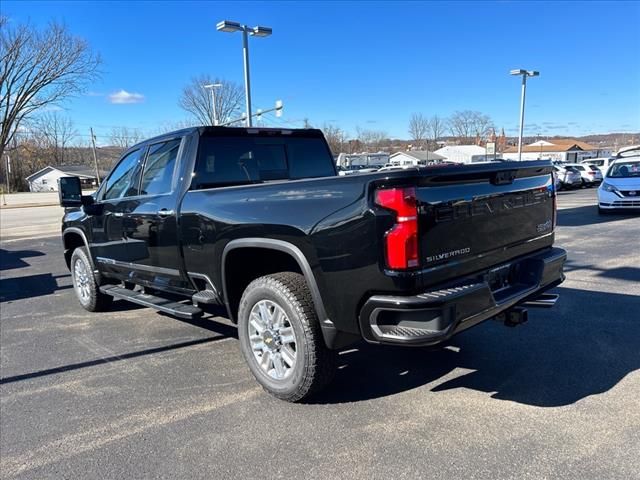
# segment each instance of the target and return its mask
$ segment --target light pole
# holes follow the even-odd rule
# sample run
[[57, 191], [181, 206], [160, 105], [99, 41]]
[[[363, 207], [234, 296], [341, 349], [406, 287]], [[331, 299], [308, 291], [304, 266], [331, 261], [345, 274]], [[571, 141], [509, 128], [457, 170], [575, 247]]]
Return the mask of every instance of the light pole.
[[240, 23], [223, 20], [216, 25], [217, 31], [228, 32], [233, 32], [240, 31], [243, 35], [243, 51], [244, 73], [246, 108], [246, 121], [247, 127], [252, 127], [251, 102], [250, 84], [249, 61], [248, 38], [249, 35], [259, 37], [266, 37], [272, 35], [272, 28], [261, 26], [249, 27]]
[[519, 140], [518, 145], [518, 160], [521, 161], [522, 159], [522, 141], [523, 137], [524, 117], [525, 100], [526, 90], [526, 83], [527, 77], [531, 76], [532, 77], [539, 76], [539, 71], [530, 71], [522, 69], [515, 69], [510, 71], [510, 74], [515, 76], [520, 75], [522, 76], [522, 91], [521, 95], [520, 118]]
[[217, 115], [215, 99], [215, 95], [214, 91], [216, 87], [220, 87], [223, 85], [220, 83], [217, 83], [213, 84], [203, 85], [203, 88], [206, 89], [210, 90], [211, 94], [212, 111], [213, 115], [213, 120], [212, 122], [214, 126], [218, 125], [218, 119]]

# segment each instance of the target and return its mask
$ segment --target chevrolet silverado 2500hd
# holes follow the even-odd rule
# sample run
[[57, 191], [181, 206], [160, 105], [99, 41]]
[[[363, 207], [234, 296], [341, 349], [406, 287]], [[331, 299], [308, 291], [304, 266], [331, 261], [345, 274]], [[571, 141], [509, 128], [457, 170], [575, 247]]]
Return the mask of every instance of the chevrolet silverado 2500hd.
[[62, 228], [65, 257], [79, 302], [89, 312], [107, 309], [114, 297], [137, 303], [183, 318], [192, 318], [220, 307], [238, 327], [241, 350], [255, 378], [267, 391], [284, 400], [299, 401], [318, 391], [331, 380], [337, 350], [364, 338], [369, 343], [420, 346], [440, 344], [457, 333], [492, 317], [513, 325], [526, 320], [526, 306], [552, 306], [557, 296], [544, 292], [562, 282], [566, 251], [553, 246], [557, 202], [551, 163], [543, 161], [486, 163], [481, 165], [449, 166], [338, 176], [331, 152], [319, 129], [290, 130], [253, 128], [202, 127], [178, 131], [142, 142], [127, 150], [93, 196], [82, 196], [78, 178], [68, 177], [60, 179], [60, 203], [66, 207]]

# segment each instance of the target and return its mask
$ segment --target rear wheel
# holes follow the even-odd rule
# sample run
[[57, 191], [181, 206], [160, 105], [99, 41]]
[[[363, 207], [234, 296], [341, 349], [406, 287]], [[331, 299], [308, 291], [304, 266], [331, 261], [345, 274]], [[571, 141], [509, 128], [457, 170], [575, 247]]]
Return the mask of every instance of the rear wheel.
[[84, 247], [79, 247], [74, 250], [70, 261], [73, 285], [78, 299], [83, 308], [91, 312], [108, 310], [113, 300], [112, 296], [106, 295], [99, 291], [99, 286], [92, 269], [88, 254]]
[[292, 272], [283, 272], [261, 277], [251, 282], [244, 292], [240, 303], [238, 315], [238, 329], [241, 349], [253, 375], [265, 390], [280, 399], [293, 402], [304, 400], [320, 390], [330, 382], [335, 371], [336, 354], [325, 346], [320, 327], [309, 289], [303, 276]]

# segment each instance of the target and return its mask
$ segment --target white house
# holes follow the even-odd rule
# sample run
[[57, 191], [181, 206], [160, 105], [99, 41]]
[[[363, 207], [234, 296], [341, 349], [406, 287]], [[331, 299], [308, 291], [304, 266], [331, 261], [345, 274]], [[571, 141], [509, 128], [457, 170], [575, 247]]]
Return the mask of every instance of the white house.
[[416, 150], [414, 151], [407, 151], [394, 153], [389, 158], [389, 164], [402, 166], [409, 165], [425, 165], [436, 162], [441, 162], [444, 158], [444, 157], [433, 152]]
[[487, 157], [485, 148], [475, 145], [452, 145], [450, 146], [446, 146], [435, 151], [435, 153], [444, 157], [449, 161], [454, 162], [467, 163], [481, 162], [492, 159]]
[[[601, 156], [598, 148], [584, 142], [579, 141], [575, 139], [554, 139], [540, 140], [528, 145], [523, 145], [522, 152], [522, 160], [550, 159], [556, 161], [575, 163], [587, 158], [595, 158]], [[503, 154], [503, 158], [513, 160], [518, 160], [518, 149], [517, 146], [506, 149]]]
[[[60, 166], [56, 167], [48, 166], [26, 178], [31, 192], [37, 192], [58, 191], [58, 184], [57, 180], [61, 177], [75, 176], [80, 178], [82, 187], [85, 188], [95, 188], [97, 184], [95, 170], [85, 166]], [[100, 174], [102, 178], [105, 174], [101, 172]]]

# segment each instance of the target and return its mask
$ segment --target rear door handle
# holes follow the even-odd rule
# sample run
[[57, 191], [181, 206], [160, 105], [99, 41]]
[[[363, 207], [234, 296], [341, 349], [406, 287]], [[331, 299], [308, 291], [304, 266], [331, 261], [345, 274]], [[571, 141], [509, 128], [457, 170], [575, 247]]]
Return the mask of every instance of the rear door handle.
[[113, 212], [113, 216], [116, 217], [123, 217], [124, 213], [122, 212]]
[[171, 210], [165, 209], [164, 208], [160, 210], [156, 213], [160, 216], [167, 217], [165, 216], [170, 216], [174, 214], [174, 210]]

